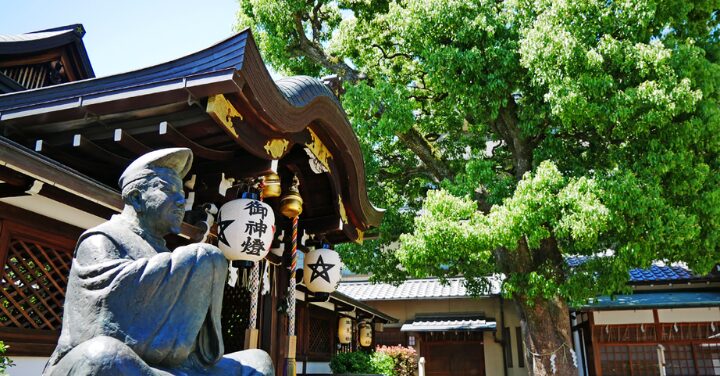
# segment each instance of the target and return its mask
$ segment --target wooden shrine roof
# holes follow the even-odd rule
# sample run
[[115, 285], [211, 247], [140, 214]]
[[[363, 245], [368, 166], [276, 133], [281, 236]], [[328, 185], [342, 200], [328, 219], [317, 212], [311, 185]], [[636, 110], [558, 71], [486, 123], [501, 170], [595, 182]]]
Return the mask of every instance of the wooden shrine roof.
[[[360, 147], [346, 116], [337, 99], [319, 80], [308, 77], [294, 77], [273, 81], [266, 69], [250, 32], [245, 30], [202, 51], [165, 63], [130, 72], [8, 94], [0, 95], [0, 128], [6, 137], [110, 186], [114, 186], [121, 171], [131, 160], [147, 151], [163, 147], [180, 146], [192, 148], [196, 158], [189, 176], [197, 175], [195, 204], [207, 202], [221, 203], [228, 199], [217, 193], [222, 178], [241, 179], [268, 173], [272, 160], [278, 160], [283, 187], [288, 187], [294, 174], [301, 179], [300, 191], [306, 203], [299, 224], [311, 233], [326, 235], [329, 242], [362, 241], [365, 231], [379, 224], [383, 213], [369, 202]], [[279, 200], [268, 202], [277, 207]]]
[[[67, 81], [73, 81], [91, 78], [95, 77], [83, 40], [85, 30], [82, 24], [74, 24], [65, 26], [22, 34], [14, 35], [0, 34], [0, 76], [4, 77], [4, 82], [10, 78], [2, 73], [2, 69], [18, 68], [58, 61], [64, 68], [64, 74]], [[4, 92], [27, 89], [15, 82], [15, 85], [4, 85]]]

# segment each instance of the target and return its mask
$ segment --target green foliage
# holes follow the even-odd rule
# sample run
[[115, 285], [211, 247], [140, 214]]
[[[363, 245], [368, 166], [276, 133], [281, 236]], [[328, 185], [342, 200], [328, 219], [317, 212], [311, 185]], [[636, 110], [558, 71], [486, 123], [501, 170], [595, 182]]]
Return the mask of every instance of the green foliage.
[[[241, 0], [239, 27], [252, 26], [266, 61], [284, 73], [318, 75], [356, 70], [358, 81], [346, 81], [342, 102], [362, 144], [372, 202], [388, 210], [378, 240], [339, 248], [352, 271], [376, 273], [375, 278], [398, 280], [407, 276], [465, 276], [476, 292], [482, 291], [486, 274], [503, 273], [508, 279], [503, 286], [507, 295], [533, 300], [559, 296], [574, 304], [596, 295], [625, 291], [629, 268], [648, 267], [653, 260], [683, 261], [697, 273], [705, 273], [720, 260], [720, 31], [718, 16], [720, 1], [647, 0], [624, 2], [589, 0], [567, 1], [406, 0], [402, 1], [299, 1]], [[431, 170], [404, 136], [410, 132], [441, 137], [426, 146], [431, 157], [448, 166], [450, 173], [441, 176]], [[567, 255], [596, 255], [596, 259], [570, 271], [562, 260]], [[399, 251], [387, 246], [400, 237], [403, 243]]]
[[342, 373], [379, 374], [389, 376], [410, 376], [414, 375], [417, 368], [416, 352], [413, 348], [409, 348], [401, 346], [378, 346], [374, 352], [370, 353], [359, 351], [336, 354], [331, 360], [330, 367], [333, 373]]
[[3, 341], [0, 341], [0, 375], [6, 375], [7, 368], [14, 366], [14, 362], [8, 357], [4, 354], [6, 353], [9, 346], [5, 345]]
[[372, 373], [380, 374], [387, 376], [395, 376], [396, 374], [394, 370], [395, 363], [393, 358], [389, 355], [385, 353], [375, 351], [371, 356], [370, 360], [372, 367]]
[[346, 373], [372, 373], [369, 371], [373, 369], [371, 362], [371, 356], [367, 352], [359, 351], [354, 352], [338, 353], [330, 360], [330, 367], [333, 373], [345, 374]]

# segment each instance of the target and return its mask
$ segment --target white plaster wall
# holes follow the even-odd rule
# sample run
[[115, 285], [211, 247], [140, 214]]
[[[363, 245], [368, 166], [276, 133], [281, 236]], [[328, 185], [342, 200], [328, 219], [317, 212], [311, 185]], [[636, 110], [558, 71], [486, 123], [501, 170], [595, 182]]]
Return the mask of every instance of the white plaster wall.
[[705, 307], [701, 308], [691, 308], [669, 309], [658, 309], [658, 318], [660, 322], [670, 323], [681, 322], [699, 322], [720, 321], [720, 307]]
[[[305, 369], [305, 373], [328, 374], [332, 374], [330, 367], [328, 362], [308, 362]], [[302, 372], [303, 368], [303, 362], [297, 362], [296, 365], [298, 373]]]
[[593, 312], [594, 322], [597, 325], [610, 325], [631, 324], [650, 323], [654, 323], [654, 319], [652, 310], [618, 310], [616, 311], [597, 311]]
[[15, 366], [8, 368], [7, 371], [10, 376], [40, 376], [48, 359], [50, 358], [45, 357], [28, 357], [14, 356], [10, 358], [15, 362]]
[[497, 344], [494, 340], [493, 333], [488, 331], [483, 334], [483, 344], [486, 376], [504, 376], [503, 370], [504, 366], [503, 361], [503, 349], [501, 345]]

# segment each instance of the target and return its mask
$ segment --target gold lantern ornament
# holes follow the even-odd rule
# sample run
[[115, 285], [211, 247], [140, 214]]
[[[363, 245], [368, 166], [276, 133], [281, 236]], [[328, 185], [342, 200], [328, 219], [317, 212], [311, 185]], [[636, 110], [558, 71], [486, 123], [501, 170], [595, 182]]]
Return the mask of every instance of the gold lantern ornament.
[[263, 181], [263, 187], [262, 192], [264, 198], [268, 198], [279, 197], [282, 191], [281, 186], [280, 176], [273, 172], [262, 177]]
[[335, 290], [341, 278], [342, 263], [339, 254], [335, 251], [329, 248], [329, 244], [323, 244], [322, 248], [316, 249], [312, 249], [304, 255], [303, 281], [308, 290], [318, 295], [328, 295]]
[[303, 199], [300, 195], [299, 190], [299, 180], [296, 175], [293, 178], [293, 183], [286, 194], [281, 198], [280, 207], [280, 212], [285, 216], [289, 218], [294, 218], [299, 216], [302, 212]]
[[370, 347], [372, 344], [372, 325], [366, 322], [362, 322], [364, 323], [359, 324], [359, 339], [361, 347]]
[[348, 317], [340, 317], [338, 324], [338, 342], [343, 345], [351, 344], [352, 339], [352, 320]]
[[275, 217], [271, 207], [258, 199], [256, 193], [244, 192], [241, 198], [227, 202], [221, 207], [218, 216], [218, 246], [228, 260], [236, 260], [254, 262], [261, 260], [267, 255], [271, 246], [275, 230]]

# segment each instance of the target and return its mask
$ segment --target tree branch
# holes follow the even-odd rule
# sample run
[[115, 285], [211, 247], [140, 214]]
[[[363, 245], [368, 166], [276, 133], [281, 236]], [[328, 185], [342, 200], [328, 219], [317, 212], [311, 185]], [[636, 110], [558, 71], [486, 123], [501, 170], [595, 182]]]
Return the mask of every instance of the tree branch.
[[371, 46], [376, 48], [380, 50], [382, 54], [384, 59], [389, 60], [399, 57], [404, 57], [408, 59], [412, 59], [413, 57], [409, 54], [397, 52], [390, 55], [389, 56], [386, 52], [380, 45], [376, 44], [372, 44]]
[[414, 153], [425, 165], [436, 181], [440, 181], [444, 179], [450, 179], [454, 177], [454, 175], [445, 161], [436, 154], [432, 147], [428, 142], [418, 131], [414, 126], [406, 132], [396, 134], [400, 141]]
[[531, 171], [532, 165], [532, 154], [534, 145], [531, 140], [524, 136], [520, 128], [517, 113], [517, 105], [514, 98], [511, 95], [506, 106], [500, 108], [497, 121], [491, 123], [491, 127], [505, 142], [508, 146], [513, 156], [513, 164], [514, 174], [517, 180], [521, 179], [525, 172]]
[[343, 62], [332, 62], [320, 45], [308, 39], [302, 24], [302, 15], [297, 13], [293, 15], [294, 21], [294, 25], [299, 41], [298, 49], [300, 50], [299, 54], [322, 66], [336, 74], [343, 80], [347, 82], [354, 83], [358, 81], [360, 76], [358, 71]]

